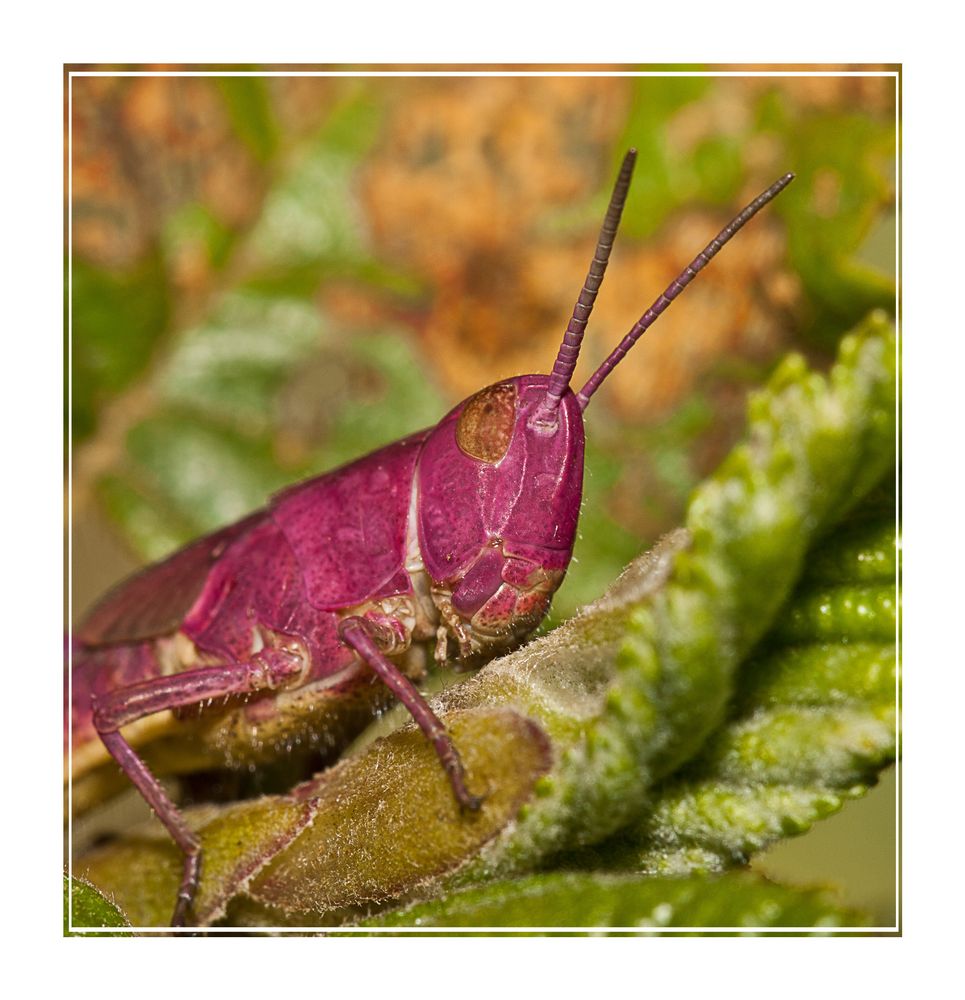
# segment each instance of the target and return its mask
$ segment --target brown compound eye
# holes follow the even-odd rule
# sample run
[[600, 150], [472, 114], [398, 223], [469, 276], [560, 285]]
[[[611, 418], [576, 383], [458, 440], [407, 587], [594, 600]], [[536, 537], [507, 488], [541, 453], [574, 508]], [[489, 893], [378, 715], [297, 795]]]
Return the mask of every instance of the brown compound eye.
[[500, 383], [481, 390], [467, 401], [458, 420], [456, 428], [456, 441], [461, 450], [469, 456], [494, 465], [501, 460], [507, 452], [515, 423], [516, 413], [516, 386], [512, 383]]

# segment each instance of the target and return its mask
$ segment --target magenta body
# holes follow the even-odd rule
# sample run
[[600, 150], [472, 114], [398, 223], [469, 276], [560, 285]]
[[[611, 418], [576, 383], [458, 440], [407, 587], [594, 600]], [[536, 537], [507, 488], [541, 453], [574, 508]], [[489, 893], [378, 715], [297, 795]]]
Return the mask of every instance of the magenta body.
[[271, 692], [226, 708], [235, 714], [228, 738], [222, 724], [214, 737], [230, 760], [246, 760], [245, 743], [263, 740], [263, 725], [277, 716], [278, 733], [298, 725], [283, 712], [285, 697], [297, 704], [303, 724], [312, 731], [310, 701], [331, 711], [371, 686], [372, 675], [356, 653], [339, 639], [338, 622], [349, 614], [390, 621], [401, 637], [393, 657], [406, 664], [411, 647], [435, 642], [437, 661], [472, 665], [517, 644], [539, 624], [570, 561], [581, 501], [584, 445], [582, 414], [571, 392], [564, 398], [553, 434], [533, 424], [533, 414], [544, 397], [548, 377], [531, 374], [498, 384], [504, 398], [513, 397], [512, 429], [503, 455], [492, 462], [465, 453], [458, 440], [459, 417], [476, 396], [454, 408], [437, 426], [387, 446], [349, 464], [283, 491], [263, 510], [194, 543], [129, 579], [101, 600], [77, 630], [73, 638], [72, 729], [75, 748], [95, 739], [91, 698], [152, 678], [208, 664], [243, 661], [264, 644], [296, 649], [304, 664], [296, 687], [311, 697], [294, 698], [295, 691]]

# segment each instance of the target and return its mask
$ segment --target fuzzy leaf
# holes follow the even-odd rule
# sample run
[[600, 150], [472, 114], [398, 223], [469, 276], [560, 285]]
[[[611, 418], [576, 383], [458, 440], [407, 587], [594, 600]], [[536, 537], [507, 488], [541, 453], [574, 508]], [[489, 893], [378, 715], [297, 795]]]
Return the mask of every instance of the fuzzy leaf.
[[[284, 912], [321, 915], [331, 910], [387, 899], [455, 867], [513, 821], [551, 764], [550, 747], [540, 728], [516, 713], [491, 709], [478, 712], [448, 715], [447, 724], [462, 754], [473, 788], [485, 796], [482, 808], [473, 815], [462, 814], [432, 750], [420, 733], [410, 726], [371, 746], [364, 755], [347, 760], [299, 790], [298, 794], [317, 796], [318, 817], [310, 829], [266, 868], [249, 889], [250, 898]], [[414, 806], [420, 820], [414, 822]]]
[[615, 842], [584, 856], [582, 862], [663, 874], [715, 871], [742, 864], [779, 838], [804, 833], [814, 822], [840, 809], [846, 800], [860, 796], [876, 782], [878, 772], [894, 760], [896, 748], [896, 547], [893, 494], [882, 518], [877, 497], [825, 539], [810, 559], [808, 570], [769, 636], [742, 672], [730, 716], [693, 762], [658, 789], [654, 808], [637, 828], [623, 832]]
[[[238, 804], [224, 811], [203, 807], [190, 811], [186, 817], [190, 826], [200, 834], [204, 850], [204, 878], [195, 901], [194, 911], [197, 922], [209, 923], [221, 916], [229, 898], [243, 890], [262, 867], [315, 819], [315, 803], [279, 796]], [[170, 920], [181, 877], [182, 856], [167, 834], [154, 822], [140, 831], [136, 831], [122, 844], [91, 852], [79, 868], [94, 884], [116, 886], [116, 897], [130, 921], [137, 926], [164, 926]]]
[[[462, 817], [434, 753], [421, 734], [410, 727], [378, 742], [363, 756], [347, 759], [285, 796], [271, 796], [222, 808], [201, 807], [187, 812], [187, 822], [201, 837], [204, 853], [203, 879], [194, 907], [194, 917], [202, 925], [222, 917], [231, 899], [243, 892], [264, 906], [313, 914], [389, 897], [402, 887], [450, 869], [512, 820], [550, 764], [547, 740], [536, 726], [515, 713], [489, 710], [466, 719], [450, 718], [448, 724], [476, 788], [487, 796], [480, 812]], [[77, 869], [95, 884], [113, 887], [120, 903], [135, 926], [162, 926], [169, 921], [181, 873], [181, 855], [166, 833], [154, 822], [121, 843], [90, 852]], [[421, 804], [421, 824], [412, 824], [411, 803]]]
[[735, 929], [735, 933], [753, 933], [742, 928], [783, 927], [826, 927], [859, 926], [868, 922], [862, 914], [843, 909], [824, 891], [788, 889], [748, 875], [682, 879], [582, 873], [555, 873], [493, 883], [456, 892], [443, 898], [406, 907], [363, 922], [360, 926], [442, 928], [469, 927], [593, 927], [654, 929], [727, 927]]

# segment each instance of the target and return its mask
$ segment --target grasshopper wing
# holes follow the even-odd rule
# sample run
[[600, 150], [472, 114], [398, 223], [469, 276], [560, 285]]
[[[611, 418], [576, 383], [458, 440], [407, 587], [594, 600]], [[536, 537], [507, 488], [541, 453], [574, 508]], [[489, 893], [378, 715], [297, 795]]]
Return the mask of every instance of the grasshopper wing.
[[132, 575], [112, 589], [97, 603], [74, 633], [75, 638], [88, 648], [129, 643], [151, 639], [177, 630], [186, 614], [201, 592], [211, 568], [228, 545], [264, 518], [265, 512], [259, 511], [234, 524], [203, 537], [168, 557]]

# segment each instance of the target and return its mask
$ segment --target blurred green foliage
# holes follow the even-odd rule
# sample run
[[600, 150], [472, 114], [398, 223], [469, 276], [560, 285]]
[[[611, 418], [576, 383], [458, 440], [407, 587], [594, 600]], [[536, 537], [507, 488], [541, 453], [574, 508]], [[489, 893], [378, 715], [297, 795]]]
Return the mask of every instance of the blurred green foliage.
[[[77, 445], [96, 438], [103, 407], [118, 400], [125, 440], [109, 465], [98, 464], [91, 483], [120, 531], [141, 555], [151, 558], [263, 502], [277, 486], [355, 456], [437, 419], [453, 399], [419, 342], [419, 318], [434, 290], [431, 278], [382, 254], [370, 235], [378, 222], [360, 197], [363, 181], [392, 150], [384, 137], [399, 108], [388, 82], [368, 79], [337, 81], [320, 92], [309, 126], [291, 126], [293, 97], [265, 78], [225, 77], [203, 82], [222, 106], [233, 156], [250, 156], [251, 206], [242, 225], [217, 210], [203, 177], [179, 202], [156, 196], [138, 258], [119, 267], [79, 248], [73, 255], [72, 436]], [[886, 106], [859, 109], [845, 87], [820, 99], [779, 81], [728, 81], [704, 77], [641, 77], [617, 82], [608, 143], [597, 148], [614, 163], [630, 143], [641, 150], [620, 241], [653, 241], [673, 214], [692, 206], [732, 207], [762, 146], [779, 169], [794, 168], [799, 178], [773, 207], [786, 224], [789, 258], [806, 295], [796, 308], [800, 342], [827, 348], [873, 306], [891, 306], [894, 274], [865, 262], [862, 249], [893, 213], [895, 119]], [[677, 411], [647, 425], [607, 418], [589, 447], [586, 506], [577, 557], [582, 579], [567, 584], [557, 602], [563, 617], [595, 594], [640, 546], [679, 519], [687, 493], [708, 470], [699, 442], [720, 431], [717, 404], [701, 389], [680, 400]], [[646, 535], [614, 514], [636, 483], [624, 471], [642, 455], [650, 463], [641, 519]], [[330, 306], [327, 292], [345, 285], [374, 304], [369, 317], [347, 319]], [[597, 191], [565, 228], [592, 232], [609, 188], [608, 172], [598, 171]], [[137, 383], [150, 388], [154, 403], [124, 423], [124, 392]], [[198, 288], [184, 288], [177, 272], [195, 254], [204, 262]], [[761, 378], [761, 368], [731, 368], [722, 377], [749, 387]], [[120, 161], [138, 152], [136, 120], [127, 141], [108, 148]], [[425, 100], [428, 116], [446, 84], [409, 98]], [[76, 218], [77, 230], [100, 207], [96, 198]], [[306, 371], [316, 376], [305, 416]], [[131, 177], [144, 181], [148, 168], [136, 165]], [[150, 184], [134, 195], [152, 198]]]
[[236, 134], [251, 150], [259, 161], [266, 163], [270, 162], [278, 147], [280, 137], [265, 81], [257, 77], [215, 77], [214, 82], [223, 98]]

